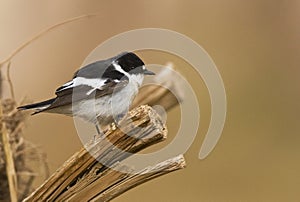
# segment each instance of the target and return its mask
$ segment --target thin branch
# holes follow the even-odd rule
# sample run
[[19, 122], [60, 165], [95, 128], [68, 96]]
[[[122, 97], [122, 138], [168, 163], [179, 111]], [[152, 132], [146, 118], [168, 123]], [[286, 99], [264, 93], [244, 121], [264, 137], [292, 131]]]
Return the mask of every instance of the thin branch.
[[[13, 152], [11, 148], [11, 145], [9, 140], [10, 138], [8, 132], [7, 133], [5, 122], [2, 121], [1, 129], [3, 146], [4, 148], [6, 163], [6, 173], [8, 181], [10, 194], [10, 198], [12, 202], [17, 202], [18, 200], [17, 187], [17, 178], [16, 173], [13, 156]], [[3, 113], [2, 110], [2, 102], [0, 105], [0, 116], [1, 118]]]
[[14, 87], [11, 79], [10, 72], [11, 62], [9, 59], [7, 66], [7, 79], [10, 87], [10, 91], [12, 99], [15, 100]]
[[31, 43], [36, 40], [38, 39], [45, 34], [50, 31], [56, 28], [66, 24], [69, 23], [86, 18], [88, 18], [98, 16], [98, 14], [85, 14], [87, 15], [83, 15], [72, 18], [56, 24], [47, 28], [36, 35], [32, 37], [32, 38], [25, 42], [11, 53], [7, 58], [0, 62], [0, 68], [1, 68], [3, 64], [10, 61], [14, 56], [26, 47]]
[[[109, 201], [116, 197], [133, 188], [139, 185], [155, 178], [183, 168], [186, 166], [185, 160], [182, 154], [178, 156], [172, 158], [157, 164], [153, 166], [150, 166], [134, 174], [130, 174], [128, 175], [123, 179], [118, 181], [103, 192], [92, 199], [91, 201], [95, 202], [98, 201]], [[111, 168], [110, 172], [115, 173], [113, 172], [117, 172]]]

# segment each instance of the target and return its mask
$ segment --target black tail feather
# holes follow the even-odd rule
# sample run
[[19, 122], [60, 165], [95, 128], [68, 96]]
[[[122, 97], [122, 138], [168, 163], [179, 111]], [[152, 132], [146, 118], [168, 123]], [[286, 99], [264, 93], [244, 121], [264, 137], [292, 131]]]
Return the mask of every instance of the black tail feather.
[[[19, 110], [23, 110], [34, 109], [43, 107], [47, 105], [51, 105], [55, 100], [57, 98], [52, 98], [54, 99], [51, 99], [37, 103], [26, 105], [18, 107], [16, 108]], [[36, 113], [38, 113], [37, 111]]]

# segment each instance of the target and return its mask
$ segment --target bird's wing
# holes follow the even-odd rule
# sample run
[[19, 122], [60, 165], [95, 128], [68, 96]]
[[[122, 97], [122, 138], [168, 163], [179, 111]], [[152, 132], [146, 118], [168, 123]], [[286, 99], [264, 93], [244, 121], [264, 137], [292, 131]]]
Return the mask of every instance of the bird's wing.
[[123, 53], [115, 57], [105, 60], [95, 62], [83, 67], [77, 71], [75, 73], [72, 80], [66, 83], [57, 89], [56, 89], [55, 93], [58, 97], [56, 99], [48, 109], [55, 108], [61, 106], [67, 105], [80, 100], [96, 98], [116, 92], [123, 88], [128, 84], [129, 78], [122, 73], [116, 70], [112, 63], [121, 55], [127, 53]]
[[63, 106], [72, 104], [72, 103], [87, 99], [94, 99], [107, 95], [109, 95], [118, 91], [122, 89], [128, 84], [128, 80], [127, 77], [120, 80], [114, 79], [116, 80], [106, 79], [103, 83], [102, 81], [103, 84], [98, 86], [98, 87], [93, 86], [84, 84], [80, 84], [72, 86], [69, 86], [69, 88], [61, 87], [57, 89], [56, 94], [57, 96], [54, 102], [46, 109], [51, 109]]

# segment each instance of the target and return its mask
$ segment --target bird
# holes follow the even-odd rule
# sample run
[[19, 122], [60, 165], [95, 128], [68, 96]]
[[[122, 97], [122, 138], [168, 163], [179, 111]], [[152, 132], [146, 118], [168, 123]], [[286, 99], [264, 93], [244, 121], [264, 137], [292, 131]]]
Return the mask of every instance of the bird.
[[122, 118], [126, 113], [130, 105], [137, 94], [142, 83], [145, 75], [155, 75], [155, 73], [147, 69], [146, 68], [144, 63], [134, 52], [124, 52], [113, 57], [103, 60], [96, 61], [81, 68], [75, 72], [72, 79], [56, 89], [55, 93], [56, 97], [40, 102], [26, 105], [18, 107], [19, 110], [33, 110], [32, 116], [43, 112], [61, 114], [74, 117], [78, 117], [88, 122], [92, 123], [96, 126], [97, 132], [99, 135], [104, 127], [110, 123], [114, 123], [114, 119]]

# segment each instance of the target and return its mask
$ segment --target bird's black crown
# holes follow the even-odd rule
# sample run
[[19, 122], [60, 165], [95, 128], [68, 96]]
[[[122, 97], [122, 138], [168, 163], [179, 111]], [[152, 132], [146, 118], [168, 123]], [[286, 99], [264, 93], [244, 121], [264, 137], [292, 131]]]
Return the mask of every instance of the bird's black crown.
[[137, 55], [131, 52], [127, 52], [122, 54], [121, 53], [120, 57], [115, 60], [116, 63], [120, 65], [123, 70], [130, 73], [143, 73], [143, 69], [144, 63]]

